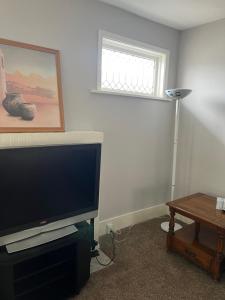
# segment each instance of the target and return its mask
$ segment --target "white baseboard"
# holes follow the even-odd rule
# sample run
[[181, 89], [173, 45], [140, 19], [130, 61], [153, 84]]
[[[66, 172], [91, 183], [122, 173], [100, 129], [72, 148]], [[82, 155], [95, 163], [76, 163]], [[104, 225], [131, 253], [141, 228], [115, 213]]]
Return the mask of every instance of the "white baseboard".
[[[177, 213], [175, 215], [175, 219], [179, 220], [187, 224], [190, 224], [194, 222], [194, 221], [189, 218], [184, 216]], [[167, 205], [166, 209], [167, 213], [165, 214], [170, 215], [169, 209]]]
[[140, 210], [129, 213], [115, 217], [100, 221], [97, 219], [95, 219], [95, 239], [97, 239], [98, 241], [99, 236], [104, 235], [106, 232], [106, 224], [110, 223], [113, 224], [113, 227], [115, 231], [143, 222], [162, 216], [167, 214], [166, 205], [164, 204], [160, 204], [162, 205], [159, 205]]
[[194, 221], [186, 217], [179, 214], [176, 214], [175, 217], [176, 219], [181, 221], [187, 224], [190, 224], [194, 222]]

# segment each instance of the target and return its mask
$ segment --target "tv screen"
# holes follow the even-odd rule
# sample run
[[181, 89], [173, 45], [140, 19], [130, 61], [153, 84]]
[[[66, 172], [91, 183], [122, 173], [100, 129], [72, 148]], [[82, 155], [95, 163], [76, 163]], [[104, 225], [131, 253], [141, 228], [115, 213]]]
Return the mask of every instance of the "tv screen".
[[101, 144], [87, 144], [85, 145], [71, 145], [5, 149], [0, 150], [0, 236], [37, 226], [47, 223], [89, 212], [98, 209]]

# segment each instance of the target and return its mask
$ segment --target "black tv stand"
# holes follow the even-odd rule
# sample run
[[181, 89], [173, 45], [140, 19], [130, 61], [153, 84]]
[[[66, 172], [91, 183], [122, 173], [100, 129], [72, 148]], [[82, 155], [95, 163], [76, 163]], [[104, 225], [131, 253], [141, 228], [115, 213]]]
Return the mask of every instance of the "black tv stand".
[[61, 300], [80, 292], [81, 288], [85, 285], [90, 275], [90, 251], [91, 247], [90, 232], [90, 225], [86, 222], [82, 222], [76, 225], [78, 232], [68, 236], [52, 242], [33, 248], [19, 252], [9, 254], [5, 251], [0, 251], [0, 300]]

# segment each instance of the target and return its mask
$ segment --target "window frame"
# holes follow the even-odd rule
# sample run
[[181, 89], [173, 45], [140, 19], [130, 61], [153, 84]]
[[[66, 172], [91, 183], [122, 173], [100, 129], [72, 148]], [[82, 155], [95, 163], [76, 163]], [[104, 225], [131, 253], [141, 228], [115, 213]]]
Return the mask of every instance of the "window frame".
[[[169, 63], [170, 55], [170, 51], [162, 48], [128, 38], [115, 34], [105, 31], [101, 30], [99, 31], [98, 48], [98, 52], [97, 83], [97, 88], [96, 92], [108, 94], [122, 95], [134, 97], [156, 99], [162, 100], [160, 99], [166, 100], [164, 96], [164, 91], [167, 87], [168, 81]], [[136, 56], [151, 58], [156, 57], [158, 66], [156, 72], [157, 80], [156, 89], [155, 93], [151, 95], [142, 93], [119, 90], [108, 89], [102, 88], [102, 51], [104, 44], [104, 39], [112, 40], [115, 44], [116, 42], [120, 43], [117, 49], [121, 48], [121, 44], [125, 44], [124, 53], [132, 54], [132, 51]], [[112, 48], [116, 48], [116, 47], [112, 45]], [[128, 45], [128, 47], [125, 46]]]

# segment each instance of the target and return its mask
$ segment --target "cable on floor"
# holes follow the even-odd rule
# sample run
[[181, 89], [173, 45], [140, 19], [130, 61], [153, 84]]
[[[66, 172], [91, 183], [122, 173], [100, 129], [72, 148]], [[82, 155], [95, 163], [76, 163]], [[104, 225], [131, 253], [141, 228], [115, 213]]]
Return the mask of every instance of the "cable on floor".
[[[122, 243], [128, 240], [130, 234], [135, 225], [130, 226], [127, 230], [129, 231], [126, 233], [126, 234], [125, 238], [124, 238], [120, 240], [121, 239], [115, 239], [115, 243]], [[121, 235], [122, 234], [122, 230], [118, 230], [116, 233], [117, 235]]]
[[114, 262], [116, 256], [115, 251], [116, 253], [115, 248], [115, 233], [112, 231], [110, 231], [110, 235], [112, 244], [112, 259], [111, 257], [109, 262], [105, 264], [101, 262], [98, 258], [97, 256], [96, 258], [97, 262], [102, 266], [106, 266], [105, 267], [110, 265], [113, 261]]

